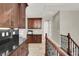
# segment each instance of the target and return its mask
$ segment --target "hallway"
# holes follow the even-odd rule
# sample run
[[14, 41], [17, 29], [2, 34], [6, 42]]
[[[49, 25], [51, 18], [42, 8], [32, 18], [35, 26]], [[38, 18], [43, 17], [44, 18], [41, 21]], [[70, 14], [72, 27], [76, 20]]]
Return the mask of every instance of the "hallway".
[[28, 44], [29, 48], [27, 49], [29, 49], [29, 53], [28, 56], [45, 56], [45, 40], [42, 40], [42, 43], [30, 43]]

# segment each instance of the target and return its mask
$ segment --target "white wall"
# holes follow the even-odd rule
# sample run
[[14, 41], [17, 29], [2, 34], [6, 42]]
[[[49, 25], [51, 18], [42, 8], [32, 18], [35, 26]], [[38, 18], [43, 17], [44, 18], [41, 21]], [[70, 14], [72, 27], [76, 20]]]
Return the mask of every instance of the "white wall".
[[58, 12], [53, 16], [52, 23], [52, 39], [59, 44], [59, 47], [61, 43], [60, 36], [60, 13]]
[[[38, 30], [32, 29], [35, 35], [36, 34], [41, 34], [39, 33], [43, 34], [43, 38], [45, 33], [44, 30], [44, 21], [48, 20], [51, 20], [52, 14], [51, 16], [52, 12], [51, 14], [50, 9], [47, 9], [49, 8], [43, 5], [45, 4], [39, 4], [41, 3], [37, 4], [29, 4], [29, 5], [26, 10], [27, 18], [34, 18], [32, 17], [36, 18], [34, 17], [40, 18], [41, 16], [42, 20], [42, 29], [36, 29]], [[51, 29], [50, 29], [49, 30], [49, 36], [51, 36], [51, 31], [50, 33]], [[50, 27], [52, 25], [49, 23], [49, 29]], [[52, 21], [48, 21], [50, 22]], [[49, 10], [49, 11], [48, 12], [48, 10]], [[54, 12], [55, 12], [55, 11], [54, 10]]]
[[19, 29], [19, 45], [23, 43], [26, 39], [26, 31], [27, 33], [26, 29]]
[[72, 38], [78, 43], [79, 43], [79, 11], [61, 11], [60, 14], [61, 19], [60, 17], [61, 21], [60, 19], [60, 34], [68, 35], [66, 34], [69, 33], [70, 33]]
[[44, 31], [43, 29], [45, 35], [46, 32], [48, 36], [49, 37], [51, 38], [51, 20], [45, 20], [44, 23]]

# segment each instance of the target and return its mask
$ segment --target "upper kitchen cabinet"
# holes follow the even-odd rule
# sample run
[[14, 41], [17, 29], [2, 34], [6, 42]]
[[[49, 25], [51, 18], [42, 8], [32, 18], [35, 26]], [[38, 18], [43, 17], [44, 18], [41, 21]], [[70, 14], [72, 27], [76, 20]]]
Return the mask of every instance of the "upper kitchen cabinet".
[[12, 15], [10, 15], [12, 11], [12, 5], [14, 4], [9, 5], [11, 4], [4, 4], [0, 3], [0, 27], [10, 27], [10, 21], [11, 17], [10, 16]]
[[28, 29], [41, 29], [42, 25], [42, 18], [28, 18]]
[[11, 28], [25, 28], [25, 12], [27, 4], [25, 3], [3, 3], [1, 4], [0, 5], [0, 27], [4, 27], [3, 28], [5, 27], [8, 28], [6, 27]]
[[24, 3], [20, 3], [22, 4], [19, 4], [19, 14], [20, 12], [19, 17], [20, 15], [19, 20], [19, 28], [25, 28], [25, 23], [26, 13], [25, 15], [26, 11], [25, 13], [26, 9], [26, 8], [28, 5]]

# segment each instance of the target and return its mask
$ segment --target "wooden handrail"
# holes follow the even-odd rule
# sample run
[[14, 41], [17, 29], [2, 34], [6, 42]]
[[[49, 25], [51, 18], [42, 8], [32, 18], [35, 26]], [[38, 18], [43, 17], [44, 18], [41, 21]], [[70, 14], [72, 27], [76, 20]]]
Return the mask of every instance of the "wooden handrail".
[[71, 37], [70, 33], [69, 32], [67, 37], [70, 39], [71, 39], [71, 40], [79, 49], [79, 46]]
[[62, 35], [60, 36], [64, 36], [70, 39], [71, 39], [72, 43], [73, 42], [78, 48], [79, 46], [71, 37], [69, 32], [67, 36], [66, 35]]
[[[55, 49], [56, 51], [57, 49], [57, 53], [58, 52], [60, 56], [68, 56], [68, 54], [61, 49], [57, 44], [57, 43], [52, 40], [51, 40], [47, 37], [47, 33], [45, 36], [46, 42], [47, 43], [47, 40]], [[46, 45], [46, 56], [47, 54], [47, 44]], [[52, 49], [53, 49], [53, 48], [52, 47]]]
[[[71, 50], [70, 45], [71, 47], [71, 43], [72, 41], [74, 46], [75, 45], [79, 50], [79, 45], [72, 39], [70, 34], [69, 32], [67, 36], [68, 40], [68, 51], [70, 55], [75, 55], [71, 53], [70, 48]], [[76, 49], [74, 47], [72, 49]], [[74, 54], [74, 50], [73, 51]], [[71, 42], [70, 43], [70, 41], [71, 41]], [[75, 51], [75, 53], [76, 53], [76, 52]], [[79, 53], [78, 54], [79, 56]]]
[[[66, 48], [68, 49], [65, 49], [66, 50], [68, 54], [68, 55], [72, 56], [75, 55], [79, 55], [79, 51], [78, 53], [79, 49], [79, 45], [71, 38], [71, 36], [69, 32], [67, 36], [65, 35], [60, 35], [66, 37], [67, 38], [66, 41], [67, 39], [66, 43], [64, 40], [65, 44], [67, 44], [67, 46], [65, 46]], [[63, 48], [64, 50], [64, 46], [61, 46], [61, 48]], [[62, 42], [60, 43], [64, 44]], [[75, 50], [78, 49], [78, 51]], [[63, 40], [62, 38], [61, 42], [62, 40]], [[74, 53], [75, 53], [75, 54], [74, 55]]]
[[[22, 54], [25, 53], [23, 56], [26, 55], [24, 56], [28, 55], [28, 44], [26, 39], [23, 43], [14, 50], [9, 53], [9, 56], [22, 56]], [[24, 49], [25, 52], [23, 52]]]

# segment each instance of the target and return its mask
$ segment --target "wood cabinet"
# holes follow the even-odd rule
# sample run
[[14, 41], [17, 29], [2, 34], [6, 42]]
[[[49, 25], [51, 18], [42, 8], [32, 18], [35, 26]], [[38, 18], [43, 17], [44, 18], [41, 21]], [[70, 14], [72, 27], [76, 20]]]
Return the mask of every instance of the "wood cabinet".
[[28, 29], [41, 29], [42, 25], [42, 18], [28, 18]]
[[18, 28], [19, 24], [19, 9], [18, 4], [14, 4], [13, 8], [14, 6], [12, 13], [11, 11], [11, 15], [10, 24], [11, 28]]
[[34, 35], [29, 34], [27, 35], [28, 41], [28, 43], [41, 43], [42, 41], [42, 35], [40, 34], [32, 34]]
[[25, 28], [26, 22], [25, 23], [26, 13], [25, 15], [26, 11], [25, 13], [27, 4], [19, 4], [19, 28]]
[[13, 3], [9, 4], [11, 3], [5, 4], [7, 3], [2, 3], [4, 4], [0, 4], [0, 27], [3, 27], [8, 28], [6, 27], [11, 28], [25, 28], [25, 13], [27, 4], [25, 3]]

